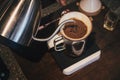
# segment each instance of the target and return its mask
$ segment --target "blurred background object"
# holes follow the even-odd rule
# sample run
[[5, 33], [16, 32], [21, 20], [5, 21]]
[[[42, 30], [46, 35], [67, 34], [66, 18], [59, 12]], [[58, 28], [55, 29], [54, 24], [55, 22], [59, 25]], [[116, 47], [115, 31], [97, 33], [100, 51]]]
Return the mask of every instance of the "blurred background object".
[[119, 16], [119, 20], [120, 18], [120, 0], [101, 0], [109, 9]]
[[9, 71], [6, 66], [4, 62], [1, 58], [0, 56], [0, 80], [7, 80], [9, 76]]
[[66, 0], [55, 0], [63, 6], [67, 5], [66, 4]]
[[102, 4], [100, 0], [81, 0], [79, 4], [80, 11], [81, 11], [87, 15], [90, 16], [94, 16], [98, 14], [101, 10], [102, 8]]

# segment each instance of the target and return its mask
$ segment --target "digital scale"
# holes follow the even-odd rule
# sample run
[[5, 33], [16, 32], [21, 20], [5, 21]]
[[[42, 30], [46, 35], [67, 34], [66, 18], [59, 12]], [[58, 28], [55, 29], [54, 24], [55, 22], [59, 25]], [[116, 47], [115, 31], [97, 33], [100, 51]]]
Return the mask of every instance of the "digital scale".
[[[94, 35], [95, 35], [93, 31], [87, 39], [87, 42], [86, 43], [84, 52], [80, 56], [75, 58], [65, 55], [67, 53], [68, 53], [66, 50], [62, 51], [55, 51], [54, 48], [54, 39], [60, 35], [57, 35], [52, 38], [52, 39], [47, 42], [48, 46], [49, 52], [53, 57], [60, 68], [62, 70], [63, 74], [68, 75], [70, 75], [75, 72], [90, 64], [94, 62], [100, 58], [101, 52], [99, 48], [95, 42]], [[41, 21], [41, 25], [49, 24], [48, 26], [38, 32], [38, 37], [41, 36], [45, 35], [43, 36], [47, 37], [50, 36], [54, 31], [57, 28], [59, 19], [61, 16], [61, 14], [64, 10], [77, 11], [79, 10], [77, 4], [76, 6], [76, 1], [72, 3], [54, 12], [47, 16], [43, 17]]]
[[61, 51], [55, 51], [54, 48], [54, 38], [58, 37], [58, 35], [57, 35], [52, 39], [48, 41], [48, 45], [50, 50], [50, 54], [52, 55], [56, 62], [59, 66], [63, 72], [63, 74], [68, 75], [69, 75], [75, 72], [80, 69], [81, 69], [91, 63], [94, 62], [100, 58], [101, 52], [99, 48], [95, 42], [94, 37], [93, 39], [93, 34], [92, 34], [88, 37], [85, 47], [84, 52], [78, 57], [73, 58], [75, 57], [71, 57], [65, 54], [68, 53], [67, 50]]

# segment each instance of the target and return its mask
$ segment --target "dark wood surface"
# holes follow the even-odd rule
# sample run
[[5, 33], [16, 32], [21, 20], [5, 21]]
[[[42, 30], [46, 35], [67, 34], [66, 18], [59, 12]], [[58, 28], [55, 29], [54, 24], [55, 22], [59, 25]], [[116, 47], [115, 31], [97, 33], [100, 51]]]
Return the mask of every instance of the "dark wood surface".
[[117, 25], [114, 31], [108, 31], [105, 29], [103, 27], [104, 16], [106, 12], [105, 8], [104, 10], [100, 11], [102, 12], [96, 16], [93, 17], [93, 32], [95, 32], [95, 37], [97, 45], [100, 47], [102, 54], [101, 53], [101, 58], [97, 61], [91, 64], [76, 72], [69, 76], [64, 75], [58, 66], [55, 61], [52, 57], [49, 52], [45, 53], [45, 54], [39, 62], [32, 62], [15, 54], [15, 56], [25, 75], [28, 79], [29, 80], [120, 80], [120, 21]]

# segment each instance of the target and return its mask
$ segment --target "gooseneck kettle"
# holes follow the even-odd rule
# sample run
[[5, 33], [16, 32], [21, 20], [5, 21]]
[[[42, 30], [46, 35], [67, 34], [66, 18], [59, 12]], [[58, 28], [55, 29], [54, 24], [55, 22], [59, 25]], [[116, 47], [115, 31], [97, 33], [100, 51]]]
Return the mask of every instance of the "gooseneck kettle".
[[[47, 45], [44, 43], [40, 44], [38, 47], [35, 42], [35, 44], [36, 46], [30, 44], [30, 43], [32, 40], [32, 35], [36, 35], [36, 33], [37, 29], [40, 24], [41, 16], [41, 0], [3, 0], [3, 1], [0, 6], [0, 43], [1, 43], [8, 47], [14, 52], [21, 56], [30, 60], [33, 61], [39, 60], [42, 56], [47, 50]], [[35, 47], [37, 46], [37, 48]]]
[[36, 33], [37, 35], [39, 24], [40, 26], [41, 12], [41, 4], [40, 0], [10, 0], [11, 2], [7, 8], [2, 14], [0, 17], [0, 35], [3, 37], [7, 38], [7, 39], [17, 43], [24, 46], [29, 46], [29, 44], [31, 40], [32, 39], [37, 41], [41, 41], [41, 42], [50, 40], [50, 39], [55, 36], [58, 31], [59, 31], [63, 24], [67, 22], [71, 22], [73, 20], [67, 20], [60, 24], [57, 29], [56, 29], [52, 35], [47, 38], [44, 39], [35, 37]]
[[49, 40], [56, 35], [56, 34], [59, 30], [62, 25], [66, 22], [70, 22], [69, 20], [62, 23], [58, 27], [54, 32], [52, 35], [47, 38], [43, 39], [45, 38], [39, 39], [41, 38], [37, 38], [37, 35], [39, 28], [41, 17], [41, 9], [42, 5], [41, 4], [41, 0], [4, 0], [4, 4], [0, 5], [0, 42], [9, 47], [14, 51], [20, 55], [26, 58], [31, 60], [36, 59], [34, 60], [38, 59], [38, 61], [44, 52], [48, 51], [47, 42]]

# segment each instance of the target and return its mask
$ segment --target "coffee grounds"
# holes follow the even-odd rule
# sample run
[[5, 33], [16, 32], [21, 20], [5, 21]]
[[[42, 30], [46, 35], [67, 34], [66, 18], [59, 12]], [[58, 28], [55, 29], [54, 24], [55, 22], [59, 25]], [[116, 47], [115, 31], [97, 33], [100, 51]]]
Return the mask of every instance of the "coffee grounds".
[[69, 37], [72, 38], [76, 39], [81, 38], [87, 33], [87, 28], [85, 24], [81, 21], [76, 19], [75, 20], [74, 18], [75, 22], [66, 23], [64, 29], [63, 29], [65, 34]]

